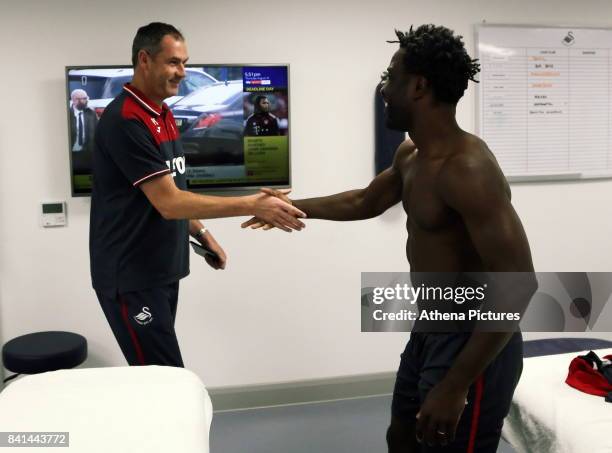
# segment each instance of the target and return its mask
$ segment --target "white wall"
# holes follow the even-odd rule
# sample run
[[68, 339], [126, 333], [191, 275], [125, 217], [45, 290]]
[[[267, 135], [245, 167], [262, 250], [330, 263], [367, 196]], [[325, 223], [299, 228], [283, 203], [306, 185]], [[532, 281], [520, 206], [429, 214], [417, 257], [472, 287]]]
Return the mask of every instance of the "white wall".
[[[0, 125], [0, 329], [3, 341], [31, 331], [60, 329], [76, 331], [88, 337], [90, 348], [89, 366], [123, 365], [124, 361], [90, 287], [87, 239], [90, 200], [70, 197], [65, 104], [64, 65], [128, 64], [132, 39], [137, 27], [155, 19], [173, 23], [186, 34], [192, 62], [290, 62], [294, 196], [299, 197], [325, 194], [366, 185], [373, 173], [373, 90], [396, 47], [384, 41], [394, 38], [393, 28], [407, 29], [412, 24], [441, 23], [464, 35], [469, 49], [473, 50], [473, 25], [484, 19], [491, 23], [612, 26], [612, 4], [606, 1], [434, 1], [398, 0], [365, 4], [344, 0], [230, 2], [185, 0], [173, 6], [167, 0], [86, 2], [22, 0], [8, 4], [3, 0], [0, 6], [1, 80], [3, 107]], [[240, 231], [238, 219], [206, 222], [229, 255], [228, 270], [215, 273], [193, 257], [190, 277], [183, 281], [177, 327], [186, 365], [196, 371], [209, 386], [243, 385], [394, 370], [407, 334], [360, 334], [360, 271], [407, 271], [404, 253], [404, 215], [398, 207], [378, 219], [360, 223], [340, 224], [311, 221], [303, 233]], [[536, 267], [541, 271], [612, 271], [612, 248], [609, 233], [612, 229], [612, 180], [574, 183], [514, 185], [514, 203], [529, 235]], [[69, 227], [43, 230], [39, 225], [39, 202], [46, 199], [68, 201]], [[458, 107], [459, 122], [468, 130], [474, 130], [474, 85]]]

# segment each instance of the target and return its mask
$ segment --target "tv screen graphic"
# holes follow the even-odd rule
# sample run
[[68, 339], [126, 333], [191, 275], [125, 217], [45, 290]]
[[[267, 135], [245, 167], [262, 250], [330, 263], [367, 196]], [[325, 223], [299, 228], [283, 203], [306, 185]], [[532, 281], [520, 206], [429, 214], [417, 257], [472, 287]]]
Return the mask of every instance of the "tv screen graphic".
[[[260, 187], [288, 187], [290, 183], [289, 116], [289, 85], [287, 65], [188, 65], [186, 75], [180, 86], [178, 95], [164, 100], [174, 115], [185, 155], [188, 190], [200, 192], [211, 190], [215, 191], [256, 189]], [[124, 84], [131, 81], [133, 70], [129, 65], [108, 67], [66, 67], [69, 141], [73, 196], [90, 195], [92, 183], [91, 160], [95, 127], [105, 108], [122, 90]]]

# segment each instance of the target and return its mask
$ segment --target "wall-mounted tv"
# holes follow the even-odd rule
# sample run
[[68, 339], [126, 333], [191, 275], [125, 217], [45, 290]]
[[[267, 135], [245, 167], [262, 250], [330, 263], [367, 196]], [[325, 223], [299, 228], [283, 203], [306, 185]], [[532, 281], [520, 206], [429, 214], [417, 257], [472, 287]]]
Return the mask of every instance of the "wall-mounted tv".
[[[181, 83], [178, 95], [164, 100], [174, 114], [185, 154], [188, 189], [200, 192], [215, 191], [253, 190], [262, 187], [290, 187], [289, 94], [289, 65], [205, 65], [189, 64], [186, 69], [186, 77]], [[72, 66], [66, 68], [69, 148], [72, 196], [90, 196], [92, 184], [92, 157], [96, 125], [105, 108], [132, 78], [133, 70], [131, 66]]]

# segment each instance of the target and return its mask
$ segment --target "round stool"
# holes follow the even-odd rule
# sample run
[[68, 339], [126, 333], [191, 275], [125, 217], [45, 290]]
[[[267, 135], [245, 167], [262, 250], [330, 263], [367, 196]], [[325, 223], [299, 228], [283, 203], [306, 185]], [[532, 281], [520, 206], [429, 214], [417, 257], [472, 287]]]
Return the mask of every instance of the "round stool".
[[87, 356], [87, 340], [82, 336], [71, 332], [51, 331], [49, 332], [39, 332], [20, 336], [11, 340], [4, 345], [2, 351], [2, 359], [5, 368], [18, 374], [33, 374], [64, 369], [73, 368], [84, 362]]

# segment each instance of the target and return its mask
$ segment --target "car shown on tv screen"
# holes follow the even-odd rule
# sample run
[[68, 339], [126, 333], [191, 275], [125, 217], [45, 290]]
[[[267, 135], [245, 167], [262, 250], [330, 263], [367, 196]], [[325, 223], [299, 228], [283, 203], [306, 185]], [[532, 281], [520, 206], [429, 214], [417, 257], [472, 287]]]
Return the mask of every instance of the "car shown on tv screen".
[[243, 141], [244, 119], [244, 97], [242, 80], [223, 81], [202, 87], [173, 104], [171, 108], [180, 133], [187, 164], [191, 166], [224, 165], [244, 165]]
[[[133, 67], [125, 68], [108, 68], [74, 69], [69, 70], [69, 93], [78, 88], [83, 89], [88, 93], [89, 99], [88, 106], [96, 111], [99, 118], [106, 107], [115, 97], [119, 95], [124, 84], [130, 82], [133, 76]], [[178, 95], [166, 99], [165, 102], [170, 106], [189, 94], [202, 87], [216, 83], [218, 81], [209, 74], [198, 68], [185, 68], [186, 76], [179, 86], [179, 90]]]

